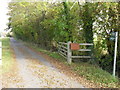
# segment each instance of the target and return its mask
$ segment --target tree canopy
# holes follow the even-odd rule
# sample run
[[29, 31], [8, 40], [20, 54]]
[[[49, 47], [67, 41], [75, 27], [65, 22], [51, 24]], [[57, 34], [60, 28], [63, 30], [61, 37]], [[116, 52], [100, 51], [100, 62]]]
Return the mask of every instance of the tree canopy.
[[[120, 22], [120, 2], [100, 2], [92, 3], [88, 2], [84, 3], [76, 2], [78, 3], [70, 2], [61, 2], [57, 3], [45, 2], [13, 2], [9, 3], [9, 8], [10, 10], [8, 14], [10, 15], [8, 27], [13, 29], [14, 36], [25, 41], [33, 42], [34, 43], [43, 48], [50, 50], [56, 50], [56, 44], [59, 42], [66, 42], [70, 41], [79, 43], [83, 43], [87, 42], [90, 43], [94, 43], [94, 47], [93, 53], [94, 51], [95, 62], [101, 67], [109, 72], [113, 71], [112, 70], [114, 53], [114, 41], [110, 41], [110, 33], [118, 31], [119, 32], [117, 60], [117, 75], [120, 76], [120, 51], [119, 53], [120, 47], [120, 26], [119, 28]], [[73, 4], [75, 4], [74, 7], [73, 6], [72, 8]]]

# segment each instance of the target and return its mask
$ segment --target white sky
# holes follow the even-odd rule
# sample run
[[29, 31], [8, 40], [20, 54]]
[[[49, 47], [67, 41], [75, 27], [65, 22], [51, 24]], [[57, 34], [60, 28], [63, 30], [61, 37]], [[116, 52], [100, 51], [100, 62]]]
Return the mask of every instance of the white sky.
[[9, 22], [8, 21], [9, 16], [5, 15], [8, 13], [8, 2], [11, 0], [0, 0], [0, 32], [7, 28], [7, 25], [5, 25]]

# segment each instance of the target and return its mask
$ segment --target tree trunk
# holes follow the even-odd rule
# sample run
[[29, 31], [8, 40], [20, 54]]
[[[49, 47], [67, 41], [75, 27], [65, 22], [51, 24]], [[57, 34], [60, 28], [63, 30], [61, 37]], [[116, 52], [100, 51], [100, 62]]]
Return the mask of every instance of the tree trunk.
[[67, 25], [68, 26], [64, 29], [70, 34], [68, 34], [69, 36], [65, 38], [68, 38], [68, 41], [73, 41], [72, 36], [72, 32], [69, 26], [70, 26], [70, 21], [69, 23], [70, 19], [70, 15], [68, 6], [66, 2], [63, 2], [64, 10], [65, 17], [65, 21]]

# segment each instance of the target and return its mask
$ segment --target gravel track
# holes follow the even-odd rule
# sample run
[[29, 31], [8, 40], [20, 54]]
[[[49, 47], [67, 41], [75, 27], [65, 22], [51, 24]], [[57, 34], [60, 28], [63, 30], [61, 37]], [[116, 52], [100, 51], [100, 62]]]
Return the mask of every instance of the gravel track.
[[13, 84], [9, 84], [8, 88], [9, 88], [13, 87], [12, 88], [16, 87], [21, 88], [83, 88], [83, 86], [72, 78], [67, 76], [59, 71], [56, 67], [46, 60], [41, 56], [27, 47], [22, 43], [18, 41], [17, 41], [13, 38], [11, 38], [10, 41], [11, 41], [11, 45], [15, 53], [16, 61], [17, 61], [17, 65], [18, 71], [17, 70], [18, 74], [17, 72], [18, 76], [14, 79], [17, 79], [14, 81], [19, 81], [17, 80], [18, 78], [22, 81], [18, 82], [17, 82]]

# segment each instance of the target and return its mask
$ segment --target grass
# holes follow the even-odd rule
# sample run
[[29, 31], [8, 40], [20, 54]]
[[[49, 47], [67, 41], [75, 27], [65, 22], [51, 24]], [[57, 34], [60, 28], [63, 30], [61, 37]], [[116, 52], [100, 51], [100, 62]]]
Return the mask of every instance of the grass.
[[8, 71], [11, 69], [13, 62], [12, 61], [13, 57], [12, 56], [12, 52], [10, 46], [10, 39], [8, 38], [4, 38], [0, 39], [1, 42], [2, 40], [2, 73], [10, 72]]
[[73, 71], [74, 69], [77, 73], [78, 72], [79, 75], [84, 77], [88, 80], [90, 80], [90, 81], [95, 83], [101, 87], [109, 87], [113, 88], [114, 87], [120, 87], [118, 86], [118, 82], [119, 82], [117, 78], [115, 78], [109, 73], [96, 66], [92, 65], [88, 63], [81, 62], [79, 63], [73, 63], [72, 67], [73, 65]]
[[120, 89], [120, 85], [118, 85], [119, 81], [118, 78], [114, 78], [111, 74], [103, 70], [99, 67], [94, 65], [88, 64], [90, 63], [81, 62], [77, 63], [79, 62], [75, 62], [70, 65], [67, 63], [67, 61], [56, 52], [51, 52], [40, 48], [35, 45], [28, 43], [30, 44], [25, 44], [32, 48], [40, 52], [42, 52], [50, 56], [51, 57], [56, 59], [60, 61], [61, 62], [63, 62], [63, 64], [71, 66], [69, 67], [73, 69], [72, 70], [76, 71], [79, 75], [85, 78], [91, 82], [95, 83], [95, 84], [99, 86], [97, 87], [104, 87], [113, 88], [117, 88], [119, 87]]

